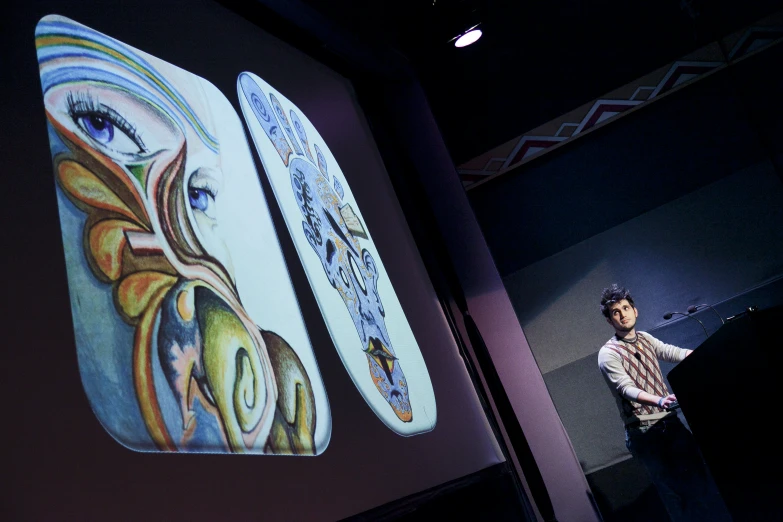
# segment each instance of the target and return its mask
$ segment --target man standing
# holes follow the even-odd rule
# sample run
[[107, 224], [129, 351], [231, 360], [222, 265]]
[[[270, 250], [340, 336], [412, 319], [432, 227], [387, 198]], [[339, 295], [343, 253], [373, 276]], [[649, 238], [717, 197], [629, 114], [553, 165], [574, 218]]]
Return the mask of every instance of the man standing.
[[671, 519], [675, 521], [705, 521], [714, 522], [730, 519], [706, 469], [692, 435], [680, 421], [675, 411], [668, 409], [677, 405], [675, 394], [670, 394], [663, 380], [658, 359], [676, 363], [682, 361], [691, 351], [664, 343], [645, 332], [637, 332], [635, 328], [638, 312], [628, 290], [615, 284], [602, 292], [601, 310], [607, 321], [615, 329], [615, 335], [599, 350], [598, 359], [599, 367], [616, 401], [626, 432], [626, 445], [633, 456], [641, 461], [647, 470]]

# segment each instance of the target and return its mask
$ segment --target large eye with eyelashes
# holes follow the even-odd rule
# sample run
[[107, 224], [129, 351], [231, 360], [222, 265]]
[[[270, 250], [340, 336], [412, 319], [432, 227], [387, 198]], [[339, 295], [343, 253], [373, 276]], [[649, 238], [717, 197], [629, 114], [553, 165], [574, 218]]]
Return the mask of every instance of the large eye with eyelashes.
[[97, 102], [90, 96], [84, 94], [75, 96], [69, 95], [67, 100], [68, 106], [68, 112], [76, 125], [92, 140], [104, 147], [123, 154], [141, 154], [147, 152], [143, 142], [134, 127], [122, 116], [115, 110], [108, 106]]
[[100, 114], [95, 113], [91, 114], [79, 115], [74, 117], [75, 123], [93, 140], [120, 153], [135, 154], [140, 154], [146, 152], [138, 138], [130, 136], [119, 127], [111, 118]]

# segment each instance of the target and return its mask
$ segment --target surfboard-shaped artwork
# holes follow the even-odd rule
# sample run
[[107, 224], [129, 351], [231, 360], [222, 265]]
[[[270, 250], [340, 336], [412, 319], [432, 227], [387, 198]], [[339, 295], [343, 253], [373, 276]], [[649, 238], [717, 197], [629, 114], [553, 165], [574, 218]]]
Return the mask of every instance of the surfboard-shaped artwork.
[[238, 91], [241, 107], [263, 165], [339, 356], [355, 385], [375, 414], [394, 432], [407, 437], [435, 429], [437, 413], [433, 387], [420, 349], [395, 293], [349, 183], [326, 143], [304, 113], [281, 93], [255, 74], [246, 72], [238, 77]]

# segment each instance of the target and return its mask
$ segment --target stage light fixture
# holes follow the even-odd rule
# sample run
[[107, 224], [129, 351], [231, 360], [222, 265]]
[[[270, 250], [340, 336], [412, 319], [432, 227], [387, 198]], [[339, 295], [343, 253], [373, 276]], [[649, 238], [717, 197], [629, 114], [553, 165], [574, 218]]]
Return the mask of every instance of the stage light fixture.
[[454, 44], [458, 48], [467, 46], [474, 43], [481, 38], [483, 32], [479, 29], [472, 29], [457, 38]]
[[462, 30], [455, 36], [448, 41], [449, 43], [453, 42], [455, 47], [461, 48], [475, 43], [482, 35], [482, 31], [478, 28], [482, 23], [477, 23], [471, 26], [466, 29]]

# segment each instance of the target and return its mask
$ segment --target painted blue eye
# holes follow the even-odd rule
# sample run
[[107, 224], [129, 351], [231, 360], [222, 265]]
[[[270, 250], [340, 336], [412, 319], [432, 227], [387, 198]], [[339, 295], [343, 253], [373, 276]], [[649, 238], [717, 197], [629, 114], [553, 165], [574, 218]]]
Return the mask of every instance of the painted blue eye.
[[109, 144], [114, 138], [114, 126], [111, 121], [99, 115], [93, 114], [91, 115], [86, 115], [80, 118], [80, 122], [84, 129], [89, 135], [92, 138], [102, 144]]
[[192, 208], [205, 212], [209, 206], [211, 196], [206, 190], [199, 188], [189, 188], [188, 193], [189, 201]]
[[121, 115], [118, 111], [107, 105], [101, 103], [89, 93], [81, 92], [68, 93], [67, 100], [68, 113], [73, 121], [88, 138], [102, 147], [121, 154], [143, 154], [147, 151], [141, 138], [134, 125]]

